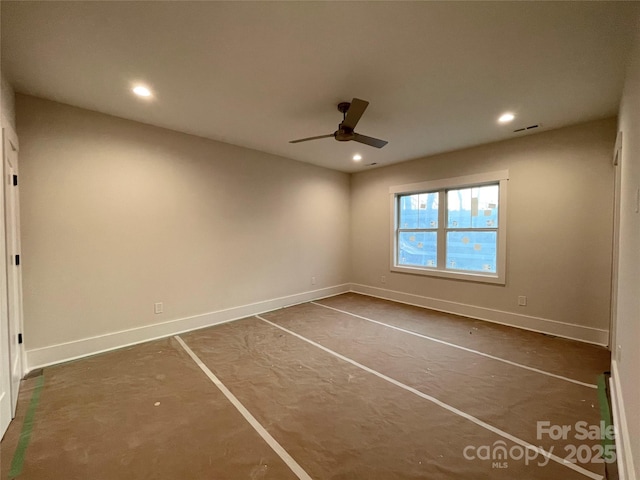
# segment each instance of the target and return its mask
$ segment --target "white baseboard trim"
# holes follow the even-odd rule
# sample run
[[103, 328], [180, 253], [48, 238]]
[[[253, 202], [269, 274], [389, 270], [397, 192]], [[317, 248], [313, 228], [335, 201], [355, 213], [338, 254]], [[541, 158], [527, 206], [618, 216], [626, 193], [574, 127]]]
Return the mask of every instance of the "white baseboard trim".
[[609, 339], [609, 330], [599, 329], [542, 318], [471, 305], [413, 294], [358, 284], [350, 284], [352, 292], [407, 304], [459, 315], [551, 335], [603, 346], [607, 346]]
[[615, 358], [612, 362], [612, 366], [610, 384], [613, 422], [616, 430], [616, 449], [618, 466], [619, 480], [638, 480], [635, 471], [628, 427], [623, 400], [618, 369]]
[[281, 308], [341, 294], [350, 291], [350, 284], [343, 284], [272, 299], [245, 305], [145, 326], [130, 329], [34, 349], [26, 351], [27, 364], [26, 373], [36, 368], [40, 368], [116, 349], [174, 335], [243, 318]]

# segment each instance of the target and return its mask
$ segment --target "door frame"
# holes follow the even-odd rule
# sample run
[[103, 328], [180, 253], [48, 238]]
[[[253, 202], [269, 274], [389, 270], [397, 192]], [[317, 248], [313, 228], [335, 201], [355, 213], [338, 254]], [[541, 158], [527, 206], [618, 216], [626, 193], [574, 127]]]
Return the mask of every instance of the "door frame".
[[616, 334], [618, 291], [619, 257], [620, 225], [621, 183], [622, 137], [622, 131], [618, 131], [613, 155], [614, 181], [614, 198], [612, 248], [611, 287], [610, 312], [609, 339], [609, 349], [612, 353], [612, 358], [617, 359]]
[[[4, 221], [0, 221], [0, 439], [3, 436], [13, 416], [12, 408], [11, 377], [11, 365], [9, 349], [9, 322], [7, 302], [8, 294], [6, 279], [6, 245], [4, 225]], [[4, 218], [4, 180], [0, 184], [1, 213], [0, 220]], [[4, 140], [5, 132], [3, 127], [1, 139], [2, 143], [2, 154], [0, 155], [2, 163], [1, 172], [4, 168]]]

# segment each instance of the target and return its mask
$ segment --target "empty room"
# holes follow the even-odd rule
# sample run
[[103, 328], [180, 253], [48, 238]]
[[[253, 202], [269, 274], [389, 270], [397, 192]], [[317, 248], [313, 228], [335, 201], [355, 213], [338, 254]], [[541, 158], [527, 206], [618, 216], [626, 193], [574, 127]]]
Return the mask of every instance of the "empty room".
[[391, 480], [425, 479], [640, 480], [640, 2], [377, 2], [5, 1], [0, 2], [2, 160], [0, 249], [0, 480], [208, 479]]

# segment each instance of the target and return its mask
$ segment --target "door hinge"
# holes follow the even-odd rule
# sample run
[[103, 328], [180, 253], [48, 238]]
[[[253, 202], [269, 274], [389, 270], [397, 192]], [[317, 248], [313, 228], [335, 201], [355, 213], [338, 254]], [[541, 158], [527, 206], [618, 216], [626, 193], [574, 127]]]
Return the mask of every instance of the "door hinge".
[[19, 333], [18, 336], [18, 344], [22, 344], [23, 342], [23, 337], [22, 333]]
[[17, 186], [18, 184], [18, 176], [16, 175], [11, 176], [13, 177], [12, 180], [13, 186]]
[[15, 255], [15, 265], [18, 266], [20, 265], [20, 255], [18, 254], [19, 255]]

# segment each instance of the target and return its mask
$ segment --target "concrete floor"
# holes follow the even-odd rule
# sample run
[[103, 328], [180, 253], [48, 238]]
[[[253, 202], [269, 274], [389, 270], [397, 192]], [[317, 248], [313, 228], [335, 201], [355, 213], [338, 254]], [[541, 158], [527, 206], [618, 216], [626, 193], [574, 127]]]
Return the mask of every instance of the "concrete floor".
[[[470, 478], [585, 479], [604, 475], [604, 465], [590, 459], [568, 466], [561, 461], [580, 445], [595, 452], [600, 440], [576, 440], [575, 431], [558, 440], [538, 435], [537, 421], [548, 421], [554, 425], [599, 425], [598, 391], [591, 386], [610, 365], [607, 349], [354, 294], [346, 294], [180, 335], [181, 340], [203, 364], [199, 366], [176, 338], [163, 339], [44, 369], [43, 376], [22, 381], [17, 416], [1, 443], [1, 479], [273, 479], [451, 479]], [[480, 458], [481, 446], [492, 452], [501, 444], [516, 453], [528, 444], [554, 454], [555, 461], [540, 455], [531, 460], [508, 458], [505, 463]], [[33, 423], [27, 447], [19, 445], [32, 396], [42, 381], [40, 397], [33, 411]], [[281, 451], [255, 429], [223, 392], [226, 388]], [[221, 390], [209, 376], [224, 384]], [[478, 453], [468, 460], [468, 452]]]

